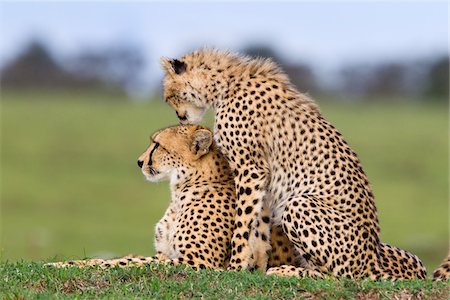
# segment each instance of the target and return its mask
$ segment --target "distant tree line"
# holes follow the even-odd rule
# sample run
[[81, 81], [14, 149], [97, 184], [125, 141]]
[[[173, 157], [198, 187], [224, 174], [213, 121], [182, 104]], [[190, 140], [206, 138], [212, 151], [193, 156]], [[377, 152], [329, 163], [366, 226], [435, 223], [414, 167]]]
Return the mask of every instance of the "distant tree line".
[[136, 48], [126, 45], [115, 46], [104, 49], [98, 49], [94, 51], [88, 50], [83, 51], [79, 54], [72, 57], [66, 58], [63, 62], [59, 62], [42, 42], [37, 41], [33, 41], [11, 62], [4, 67], [1, 71], [1, 86], [7, 88], [61, 88], [68, 89], [72, 88], [103, 89], [110, 89], [118, 91], [126, 91], [132, 88], [138, 81], [139, 76], [145, 65], [142, 54]]
[[271, 57], [280, 65], [300, 91], [312, 93], [338, 93], [344, 96], [353, 96], [374, 99], [379, 99], [396, 97], [430, 99], [447, 102], [449, 97], [449, 59], [448, 55], [440, 57], [427, 61], [395, 62], [386, 62], [374, 64], [361, 64], [347, 65], [341, 68], [334, 77], [336, 82], [328, 86], [321, 81], [310, 66], [300, 63], [288, 63], [279, 56], [275, 50], [267, 46], [252, 46], [242, 49], [245, 54], [255, 57]]
[[430, 98], [434, 100], [441, 100], [448, 101], [449, 93], [449, 58], [446, 56], [429, 61], [415, 61], [407, 63], [393, 62], [387, 62], [375, 65], [359, 65], [347, 66], [341, 69], [340, 74], [342, 82], [341, 91], [351, 94], [380, 97], [387, 96], [398, 96], [418, 98]]
[[[333, 84], [327, 84], [317, 75], [312, 67], [305, 63], [298, 63], [288, 62], [271, 47], [262, 45], [252, 45], [242, 49], [243, 53], [255, 57], [270, 57], [280, 65], [300, 91], [311, 93], [330, 93], [370, 99], [388, 99], [394, 97], [410, 99], [436, 99], [447, 102], [449, 97], [449, 59], [448, 55], [429, 60], [421, 60], [406, 62], [393, 61], [374, 64], [357, 64], [343, 66], [335, 75]], [[124, 44], [103, 49], [85, 50], [72, 57], [66, 58], [62, 61], [56, 60], [43, 42], [33, 41], [12, 61], [1, 69], [1, 85], [5, 88], [95, 88], [112, 89], [126, 92], [131, 91], [141, 84], [141, 76], [146, 65], [142, 53], [135, 47]]]

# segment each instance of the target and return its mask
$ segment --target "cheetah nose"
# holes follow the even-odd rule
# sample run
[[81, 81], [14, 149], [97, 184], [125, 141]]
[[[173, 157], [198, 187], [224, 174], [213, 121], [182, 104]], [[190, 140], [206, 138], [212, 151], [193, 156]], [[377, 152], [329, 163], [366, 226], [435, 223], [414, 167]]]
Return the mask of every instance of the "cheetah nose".
[[184, 115], [180, 115], [177, 111], [176, 113], [178, 118], [181, 124], [182, 122], [182, 125], [184, 121], [187, 121], [187, 116], [186, 112]]
[[144, 161], [140, 160], [138, 160], [137, 163], [140, 169], [141, 168], [142, 168]]

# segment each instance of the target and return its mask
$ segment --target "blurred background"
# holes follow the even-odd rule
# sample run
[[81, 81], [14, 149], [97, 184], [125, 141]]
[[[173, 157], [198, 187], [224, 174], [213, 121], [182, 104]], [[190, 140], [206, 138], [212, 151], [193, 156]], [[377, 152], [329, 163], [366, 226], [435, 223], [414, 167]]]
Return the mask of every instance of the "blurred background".
[[[161, 99], [161, 83], [160, 56], [177, 57], [197, 48], [207, 46], [236, 51], [254, 56], [271, 57], [283, 67], [297, 87], [317, 100], [324, 114], [341, 132], [360, 157], [374, 189], [384, 241], [411, 251], [420, 256], [431, 271], [447, 253], [449, 242], [449, 104], [448, 3], [309, 3], [231, 2], [227, 3], [87, 2], [36, 2], [28, 3], [0, 2], [1, 47], [0, 60], [1, 84], [1, 226], [0, 260], [41, 260], [134, 254], [153, 255], [153, 227], [162, 215], [169, 202], [168, 185], [146, 183], [136, 164], [137, 157], [148, 147], [150, 134], [157, 129], [178, 123], [175, 114]], [[213, 119], [209, 113], [204, 124], [212, 125]]]

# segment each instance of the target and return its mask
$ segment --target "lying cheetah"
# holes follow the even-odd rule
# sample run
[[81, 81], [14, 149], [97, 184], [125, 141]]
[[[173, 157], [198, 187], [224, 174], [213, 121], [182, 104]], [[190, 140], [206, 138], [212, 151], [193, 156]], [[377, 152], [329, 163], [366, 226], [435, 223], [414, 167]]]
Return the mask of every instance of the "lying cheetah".
[[199, 122], [207, 107], [215, 110], [215, 123], [214, 138], [234, 173], [238, 200], [236, 222], [232, 243], [232, 255], [228, 269], [249, 268], [255, 263], [259, 267], [264, 267], [267, 257], [255, 253], [252, 247], [255, 237], [270, 234], [256, 227], [261, 221], [264, 204], [269, 205], [272, 223], [281, 227], [298, 252], [307, 260], [309, 267], [281, 267], [277, 272], [307, 277], [313, 272], [353, 278], [425, 278], [425, 269], [417, 257], [405, 251], [380, 243], [378, 219], [371, 187], [356, 155], [335, 128], [323, 118], [317, 105], [307, 96], [297, 91], [283, 72], [270, 59], [254, 59], [216, 50], [205, 49], [190, 53], [179, 59], [161, 58], [164, 71], [164, 98], [175, 110], [182, 124]]
[[433, 272], [432, 276], [433, 280], [441, 280], [446, 281], [450, 279], [450, 251], [448, 255], [445, 259], [444, 259], [439, 267]]
[[[155, 133], [152, 137], [153, 144], [139, 157], [138, 164], [147, 180], [153, 182], [170, 178], [170, 184], [172, 199], [163, 217], [155, 227], [155, 245], [157, 253], [156, 257], [140, 257], [130, 256], [109, 260], [98, 259], [73, 261], [62, 263], [53, 263], [52, 266], [92, 266], [109, 267], [116, 266], [123, 267], [133, 265], [138, 266], [155, 262], [163, 262], [175, 264], [185, 264], [201, 268], [225, 268], [230, 258], [232, 232], [234, 224], [236, 200], [233, 177], [225, 159], [218, 151], [213, 141], [212, 132], [204, 127], [194, 125], [170, 127]], [[292, 246], [280, 226], [272, 230], [271, 242], [273, 251], [268, 266], [279, 266], [283, 264], [290, 264], [301, 265], [301, 260], [297, 259]], [[268, 216], [260, 226], [269, 226]], [[269, 249], [263, 248], [264, 253]]]

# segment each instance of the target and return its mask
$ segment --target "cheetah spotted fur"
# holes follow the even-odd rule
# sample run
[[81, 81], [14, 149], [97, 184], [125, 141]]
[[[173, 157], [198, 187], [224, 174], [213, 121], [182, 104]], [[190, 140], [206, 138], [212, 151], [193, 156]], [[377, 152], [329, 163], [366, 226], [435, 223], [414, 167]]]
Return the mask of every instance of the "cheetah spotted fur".
[[269, 236], [269, 227], [257, 228], [262, 221], [265, 204], [269, 209], [271, 222], [276, 226], [281, 226], [294, 247], [307, 260], [307, 267], [282, 266], [269, 272], [273, 274], [304, 276], [318, 273], [353, 278], [389, 278], [393, 279], [426, 278], [425, 267], [417, 257], [401, 249], [381, 243], [379, 237], [380, 231], [372, 189], [357, 157], [339, 132], [322, 116], [317, 105], [307, 96], [297, 91], [283, 72], [270, 59], [255, 59], [219, 50], [203, 49], [188, 54], [178, 59], [161, 58], [161, 63], [164, 70], [164, 98], [175, 111], [182, 124], [198, 123], [207, 109], [212, 108], [215, 113], [214, 138], [218, 147], [226, 158], [234, 174], [237, 197], [235, 228], [232, 239], [232, 254], [228, 268], [232, 270], [255, 267], [264, 268], [267, 257], [259, 256], [256, 260], [253, 244], [260, 236]]
[[445, 259], [444, 259], [438, 268], [433, 272], [432, 277], [433, 280], [437, 280], [448, 281], [450, 278], [450, 251], [448, 255]]
[[[155, 245], [157, 253], [155, 257], [129, 256], [108, 260], [98, 259], [70, 261], [49, 264], [55, 266], [98, 266], [105, 268], [116, 266], [122, 267], [143, 265], [158, 262], [170, 263], [175, 265], [182, 264], [200, 268], [225, 268], [230, 258], [231, 241], [234, 224], [236, 200], [233, 177], [226, 161], [214, 144], [211, 130], [198, 126], [175, 126], [156, 132], [152, 137], [152, 145], [139, 157], [138, 164], [147, 180], [153, 182], [170, 178], [170, 184], [172, 199], [163, 217], [155, 227]], [[274, 227], [270, 238], [272, 251], [270, 257], [269, 266], [279, 266], [285, 264], [293, 264], [298, 266], [302, 265], [302, 258], [295, 254], [293, 247], [280, 227]], [[263, 248], [254, 250], [256, 254], [260, 250], [265, 255], [271, 248], [266, 248], [263, 240], [259, 239]], [[269, 226], [268, 214], [259, 227]]]

